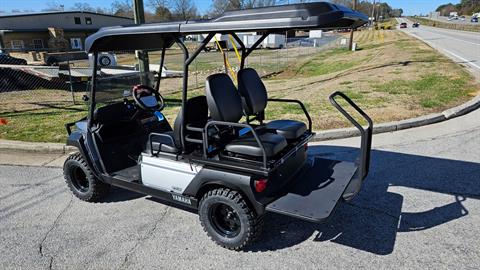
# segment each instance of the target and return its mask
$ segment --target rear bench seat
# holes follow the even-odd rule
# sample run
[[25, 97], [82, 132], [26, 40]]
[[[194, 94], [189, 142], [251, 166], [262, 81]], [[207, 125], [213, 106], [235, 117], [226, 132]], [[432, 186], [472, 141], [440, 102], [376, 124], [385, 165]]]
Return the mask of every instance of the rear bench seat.
[[[206, 96], [211, 118], [212, 120], [237, 123], [243, 117], [242, 101], [238, 91], [230, 78], [227, 74], [215, 74], [208, 77], [206, 83]], [[233, 153], [255, 157], [262, 157], [263, 153], [261, 148], [250, 131], [227, 144], [225, 147], [226, 150]], [[272, 133], [263, 132], [258, 132], [259, 138], [265, 149], [267, 157], [274, 156], [283, 150], [287, 145], [286, 139], [282, 136]]]
[[[246, 115], [250, 116], [263, 115], [268, 101], [267, 91], [261, 79], [256, 71], [251, 68], [246, 68], [238, 71], [238, 89], [242, 98], [244, 111]], [[295, 140], [304, 134], [307, 130], [306, 124], [302, 122], [293, 120], [274, 120], [267, 123], [265, 127], [270, 130], [275, 130], [277, 134], [281, 135], [288, 140]]]

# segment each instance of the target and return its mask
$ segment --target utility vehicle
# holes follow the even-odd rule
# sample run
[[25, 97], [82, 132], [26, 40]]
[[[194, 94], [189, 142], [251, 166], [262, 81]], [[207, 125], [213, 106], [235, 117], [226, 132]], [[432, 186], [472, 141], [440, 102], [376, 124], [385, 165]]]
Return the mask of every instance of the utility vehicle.
[[[352, 163], [315, 157], [307, 155], [307, 144], [314, 136], [311, 119], [303, 103], [297, 100], [268, 98], [265, 86], [255, 70], [246, 66], [246, 59], [264, 40], [271, 33], [283, 33], [287, 30], [358, 28], [368, 21], [368, 17], [344, 7], [324, 2], [269, 7], [227, 12], [215, 19], [204, 21], [192, 21], [103, 28], [87, 38], [85, 46], [88, 53], [93, 53], [95, 60], [88, 99], [89, 113], [85, 119], [65, 125], [69, 135], [67, 144], [78, 148], [78, 153], [72, 154], [64, 163], [64, 176], [69, 187], [75, 196], [84, 201], [100, 201], [111, 185], [155, 197], [171, 205], [198, 212], [201, 224], [209, 236], [218, 244], [229, 249], [240, 250], [259, 237], [265, 212], [274, 212], [314, 222], [325, 222], [339, 202], [351, 200], [358, 193], [369, 168], [372, 121], [357, 105], [341, 92], [330, 95], [330, 101], [361, 133], [360, 157], [357, 163]], [[180, 110], [172, 126], [161, 112], [168, 102], [159, 92], [161, 76], [155, 81], [145, 70], [139, 71], [137, 80], [122, 80], [117, 76], [109, 76], [102, 73], [97, 60], [101, 52], [136, 50], [139, 57], [152, 50], [161, 50], [160, 71], [164, 64], [165, 51], [175, 44], [179, 46], [183, 55], [183, 74]], [[217, 33], [232, 35], [240, 46], [241, 58], [236, 86], [228, 74], [213, 74], [208, 77], [202, 94], [193, 97], [188, 88], [188, 70], [193, 61]], [[305, 113], [305, 122], [283, 119], [265, 119], [266, 105], [275, 102], [292, 103]], [[258, 31], [263, 35], [248, 50], [235, 33]], [[182, 37], [194, 34], [208, 34], [192, 53], [188, 51]], [[341, 97], [357, 111], [368, 125], [364, 129], [337, 101]]]

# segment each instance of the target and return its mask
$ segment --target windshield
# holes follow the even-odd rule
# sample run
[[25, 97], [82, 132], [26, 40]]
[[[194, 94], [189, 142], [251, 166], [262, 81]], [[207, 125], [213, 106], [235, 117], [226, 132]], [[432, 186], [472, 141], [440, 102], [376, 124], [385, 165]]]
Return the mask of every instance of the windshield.
[[[97, 61], [97, 75], [95, 89], [95, 99], [97, 103], [102, 103], [106, 104], [120, 101], [131, 96], [132, 89], [136, 85], [142, 84], [153, 88], [158, 78], [158, 73], [159, 67], [158, 63], [150, 63], [148, 66], [146, 71], [139, 71], [139, 63], [134, 51], [123, 51], [121, 52], [108, 52], [99, 53]], [[90, 56], [91, 60], [89, 61], [93, 62], [93, 56]]]
[[118, 74], [99, 75], [97, 79], [96, 90], [96, 103], [110, 103], [122, 100], [126, 98], [131, 96], [133, 87], [140, 84], [149, 86], [154, 88], [155, 74], [152, 72], [147, 72], [147, 73], [135, 71], [131, 71]]

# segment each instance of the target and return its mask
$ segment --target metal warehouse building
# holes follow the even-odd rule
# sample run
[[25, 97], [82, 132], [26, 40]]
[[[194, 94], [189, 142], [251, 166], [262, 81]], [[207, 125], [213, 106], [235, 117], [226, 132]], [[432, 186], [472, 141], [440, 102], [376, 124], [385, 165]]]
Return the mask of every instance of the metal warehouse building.
[[102, 27], [133, 24], [133, 19], [122, 17], [97, 13], [80, 11], [63, 11], [61, 12], [55, 12], [7, 15], [0, 16], [0, 48], [5, 51], [14, 52], [39, 51], [76, 51], [83, 50], [85, 38]]

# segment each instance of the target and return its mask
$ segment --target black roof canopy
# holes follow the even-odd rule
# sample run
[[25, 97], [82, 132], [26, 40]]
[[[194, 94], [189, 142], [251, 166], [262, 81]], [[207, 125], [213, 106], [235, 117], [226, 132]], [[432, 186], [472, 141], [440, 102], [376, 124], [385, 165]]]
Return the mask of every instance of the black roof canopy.
[[354, 28], [364, 25], [368, 20], [368, 16], [345, 7], [325, 2], [318, 2], [314, 3], [307, 3], [258, 8], [226, 12], [220, 17], [209, 20], [160, 23], [111, 27], [103, 28], [86, 39], [85, 46], [87, 52], [118, 50], [131, 50], [138, 49], [142, 50], [155, 49], [160, 49], [164, 47], [169, 47], [174, 43], [175, 37], [191, 34], [257, 31], [275, 31], [294, 30]]

